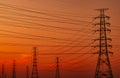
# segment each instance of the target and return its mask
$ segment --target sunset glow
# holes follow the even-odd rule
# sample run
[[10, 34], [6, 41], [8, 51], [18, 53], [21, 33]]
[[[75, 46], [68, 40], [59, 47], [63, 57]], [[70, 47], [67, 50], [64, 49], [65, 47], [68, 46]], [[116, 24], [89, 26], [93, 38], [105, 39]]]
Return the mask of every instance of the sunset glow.
[[[113, 54], [109, 54], [111, 64], [114, 77], [115, 78], [120, 78], [120, 43], [120, 27], [119, 23], [120, 19], [120, 9], [119, 5], [120, 1], [118, 0], [0, 0], [0, 72], [2, 72], [2, 64], [4, 64], [5, 69], [6, 78], [12, 78], [13, 62], [13, 60], [16, 60], [16, 78], [26, 78], [26, 66], [29, 66], [29, 70], [30, 78], [32, 73], [33, 53], [33, 47], [37, 47], [37, 58], [38, 66], [39, 78], [55, 78], [56, 68], [56, 57], [59, 57], [60, 77], [63, 78], [93, 78], [95, 74], [96, 67], [98, 59], [98, 54], [94, 54], [100, 49], [91, 47], [100, 43], [99, 42], [95, 42], [94, 39], [99, 38], [99, 33], [95, 33], [94, 30], [99, 29], [99, 26], [94, 26], [94, 24], [99, 22], [99, 20], [95, 20], [94, 17], [96, 17], [100, 15], [99, 11], [96, 11], [96, 9], [103, 8], [108, 8], [110, 9], [105, 12], [106, 15], [110, 16], [110, 20], [107, 21], [111, 23], [111, 24], [109, 28], [111, 29], [111, 33], [107, 33], [107, 37], [113, 38], [111, 43], [113, 47], [109, 50], [113, 52]], [[2, 73], [0, 73], [0, 78], [1, 78]]]

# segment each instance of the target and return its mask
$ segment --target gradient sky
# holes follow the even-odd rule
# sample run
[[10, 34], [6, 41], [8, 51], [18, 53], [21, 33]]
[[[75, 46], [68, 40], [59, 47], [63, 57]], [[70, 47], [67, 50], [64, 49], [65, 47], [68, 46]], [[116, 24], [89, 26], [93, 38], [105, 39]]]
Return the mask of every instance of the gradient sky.
[[[12, 70], [12, 64], [13, 60], [16, 60], [16, 64], [17, 78], [25, 78], [26, 72], [26, 66], [29, 65], [30, 69], [30, 73], [31, 75], [32, 61], [32, 54], [33, 50], [32, 49], [35, 45], [37, 48], [37, 52], [42, 53], [51, 53], [51, 54], [51, 55], [39, 55], [38, 57], [38, 61], [39, 77], [42, 78], [54, 78], [55, 76], [55, 67], [56, 57], [59, 56], [60, 58], [60, 70], [61, 78], [93, 78], [94, 76], [97, 59], [97, 55], [89, 54], [83, 54], [53, 55], [52, 54], [56, 53], [89, 53], [96, 52], [98, 49], [91, 48], [91, 46], [97, 44], [97, 42], [90, 44], [94, 41], [92, 39], [99, 37], [100, 36], [92, 31], [100, 27], [94, 27], [93, 24], [94, 23], [98, 21], [92, 21], [94, 16], [95, 17], [99, 15], [99, 13], [95, 9], [103, 8], [107, 8], [111, 9], [109, 10], [105, 13], [111, 17], [110, 21], [111, 25], [110, 29], [113, 31], [109, 34], [107, 35], [112, 38], [112, 42], [113, 48], [109, 50], [115, 53], [114, 54], [110, 56], [111, 64], [113, 71], [114, 78], [120, 78], [120, 61], [119, 63], [120, 57], [120, 44], [120, 40], [119, 42], [120, 37], [119, 33], [120, 31], [119, 27], [120, 27], [119, 23], [120, 17], [120, 5], [119, 7], [120, 0], [0, 0], [0, 66], [5, 63], [5, 71], [7, 75], [7, 78], [11, 78]], [[39, 14], [34, 12], [29, 12], [22, 10], [18, 9], [18, 8], [29, 9], [35, 11], [40, 12]], [[43, 26], [39, 25], [42, 24], [49, 26], [52, 26], [65, 28], [67, 29], [60, 29]], [[42, 38], [34, 37], [36, 36], [41, 36], [48, 37], [50, 38]], [[32, 27], [36, 29], [28, 28], [24, 28], [26, 27]], [[55, 46], [53, 45], [58, 45], [58, 47], [52, 47], [50, 46]], [[70, 47], [72, 46], [81, 46], [79, 47]], [[75, 30], [80, 30], [79, 32], [77, 31], [72, 31]], [[2, 3], [7, 5], [1, 5], [1, 3]], [[39, 19], [41, 18], [48, 18], [46, 19]], [[31, 39], [24, 39], [26, 38], [33, 38]], [[82, 47], [84, 46], [89, 46], [87, 47]], [[81, 22], [81, 21], [85, 21], [86, 22]], [[15, 37], [19, 37], [20, 38], [15, 38]], [[13, 8], [17, 7], [17, 9]], [[30, 36], [32, 35], [36, 35], [34, 36]], [[12, 7], [9, 6], [14, 6]], [[46, 13], [44, 14], [41, 13]], [[33, 16], [31, 17], [28, 16]], [[67, 19], [64, 18], [69, 18]], [[93, 22], [91, 23], [88, 22]], [[21, 27], [18, 26], [23, 26]], [[30, 34], [28, 35], [25, 34]], [[15, 45], [12, 44], [17, 44]]]

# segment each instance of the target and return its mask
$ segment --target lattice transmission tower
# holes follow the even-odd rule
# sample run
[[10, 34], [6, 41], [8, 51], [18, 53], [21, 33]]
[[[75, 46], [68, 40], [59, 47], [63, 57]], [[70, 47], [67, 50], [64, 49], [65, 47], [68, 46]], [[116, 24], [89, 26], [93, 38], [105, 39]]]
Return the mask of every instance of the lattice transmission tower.
[[59, 65], [59, 57], [56, 57], [56, 73], [55, 78], [60, 78], [60, 74]]
[[29, 78], [29, 66], [26, 66], [26, 78]]
[[13, 60], [13, 67], [12, 74], [12, 78], [16, 78], [16, 62], [17, 61]]
[[99, 19], [101, 21], [99, 23], [95, 23], [95, 26], [100, 26], [100, 28], [96, 30], [95, 31], [95, 32], [99, 32], [99, 38], [95, 39], [95, 41], [99, 41], [99, 44], [94, 46], [95, 48], [98, 47], [99, 49], [96, 54], [99, 54], [95, 73], [95, 78], [113, 78], [113, 75], [110, 61], [109, 57], [109, 53], [110, 53], [114, 54], [110, 51], [108, 50], [113, 47], [112, 46], [110, 43], [112, 40], [111, 38], [107, 37], [107, 33], [112, 31], [109, 29], [110, 23], [109, 24], [108, 20], [110, 17], [106, 15], [105, 16], [105, 11], [109, 9], [107, 8], [101, 8], [103, 9], [98, 9], [96, 10], [100, 12], [100, 14], [97, 18], [96, 16], [95, 19]]
[[4, 68], [4, 64], [2, 64], [2, 74], [1, 78], [5, 78], [5, 73]]
[[31, 78], [39, 78], [38, 74], [37, 63], [37, 56], [36, 47], [34, 47], [33, 50], [33, 63], [32, 67], [33, 65], [32, 70], [32, 74]]

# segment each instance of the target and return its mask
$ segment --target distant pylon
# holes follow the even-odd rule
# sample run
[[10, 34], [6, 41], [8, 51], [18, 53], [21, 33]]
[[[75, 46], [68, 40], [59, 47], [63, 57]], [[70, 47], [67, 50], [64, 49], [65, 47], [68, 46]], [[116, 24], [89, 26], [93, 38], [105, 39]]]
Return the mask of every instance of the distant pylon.
[[29, 66], [26, 66], [26, 78], [29, 78]]
[[34, 50], [33, 53], [33, 65], [32, 70], [32, 74], [31, 78], [39, 78], [38, 74], [37, 63], [37, 56], [36, 47], [34, 47], [33, 50]]
[[16, 62], [17, 61], [13, 60], [13, 67], [12, 74], [12, 78], [16, 78]]
[[59, 65], [59, 57], [56, 57], [56, 73], [55, 78], [60, 78], [60, 74]]
[[4, 68], [4, 64], [2, 64], [2, 77], [0, 78], [5, 78], [5, 73]]
[[111, 66], [109, 57], [109, 53], [113, 53], [109, 51], [109, 48], [112, 48], [112, 44], [111, 46], [110, 43], [107, 42], [112, 40], [112, 39], [107, 37], [107, 32], [108, 32], [112, 31], [108, 28], [110, 25], [109, 21], [108, 23], [107, 20], [107, 19], [111, 18], [110, 17], [106, 15], [105, 16], [105, 11], [109, 9], [107, 8], [101, 8], [103, 9], [98, 9], [96, 10], [100, 11], [100, 16], [94, 18], [96, 19], [100, 19], [100, 22], [95, 24], [95, 25], [99, 25], [100, 27], [100, 29], [95, 30], [95, 32], [99, 32], [100, 35], [99, 38], [95, 39], [96, 42], [98, 40], [99, 41], [99, 45], [93, 46], [96, 47], [94, 48], [99, 47], [99, 52], [98, 50], [96, 54], [99, 54], [95, 73], [95, 78], [113, 78], [113, 75]]

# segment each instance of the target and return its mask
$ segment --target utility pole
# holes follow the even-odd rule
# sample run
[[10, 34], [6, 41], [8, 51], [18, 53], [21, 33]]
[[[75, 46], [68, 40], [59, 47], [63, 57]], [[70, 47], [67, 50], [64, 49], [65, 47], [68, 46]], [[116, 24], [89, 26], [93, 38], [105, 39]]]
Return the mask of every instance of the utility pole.
[[13, 60], [13, 69], [12, 74], [12, 78], [16, 78], [16, 62], [17, 61]]
[[29, 78], [29, 66], [26, 66], [26, 78]]
[[37, 56], [36, 47], [34, 47], [33, 50], [33, 63], [32, 74], [31, 78], [39, 78], [38, 74], [37, 63]]
[[56, 74], [55, 78], [60, 78], [60, 74], [59, 65], [59, 57], [56, 57]]
[[95, 24], [95, 26], [100, 26], [100, 28], [96, 30], [95, 31], [95, 32], [99, 32], [99, 38], [95, 39], [95, 41], [99, 41], [99, 45], [93, 46], [94, 48], [99, 47], [99, 51], [96, 53], [94, 54], [99, 54], [95, 73], [95, 78], [113, 78], [113, 75], [111, 66], [109, 57], [109, 53], [113, 54], [110, 50], [109, 52], [109, 48], [112, 48], [112, 44], [111, 46], [110, 43], [107, 41], [112, 41], [112, 39], [107, 37], [107, 32], [111, 32], [111, 31], [108, 27], [111, 25], [109, 24], [111, 23], [107, 22], [110, 17], [106, 15], [105, 16], [105, 11], [109, 9], [107, 8], [101, 8], [103, 9], [98, 9], [96, 10], [100, 12], [100, 14], [97, 18], [96, 16], [95, 19], [99, 19], [100, 21], [100, 22]]

